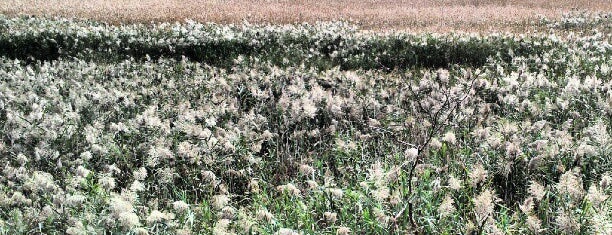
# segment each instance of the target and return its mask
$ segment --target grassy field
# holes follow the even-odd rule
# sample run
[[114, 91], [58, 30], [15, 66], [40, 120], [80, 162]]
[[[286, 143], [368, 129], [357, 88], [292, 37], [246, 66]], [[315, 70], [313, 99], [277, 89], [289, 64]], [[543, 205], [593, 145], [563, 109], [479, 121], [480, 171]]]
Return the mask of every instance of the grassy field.
[[612, 17], [612, 2], [608, 0], [490, 0], [374, 0], [360, 1], [268, 0], [165, 1], [155, 0], [64, 1], [6, 0], [0, 3], [0, 235], [17, 234], [288, 234], [612, 234]]
[[[79, 6], [69, 8], [66, 1], [7, 1], [0, 3], [6, 14], [0, 16], [0, 235], [27, 234], [281, 234], [612, 234], [612, 12], [576, 12], [560, 17], [557, 12], [577, 7], [592, 10], [608, 8], [609, 1], [528, 1], [448, 3], [444, 1], [401, 2], [363, 1], [352, 4], [332, 0], [323, 7], [312, 2], [256, 2], [250, 7], [230, 1], [195, 4], [128, 0], [99, 2], [78, 0]], [[203, 21], [236, 22], [251, 12], [253, 21], [281, 23], [327, 18], [333, 9], [341, 9], [341, 16], [356, 16], [369, 31], [344, 21], [281, 25], [241, 23], [234, 25], [196, 22], [129, 24], [119, 22], [167, 21], [189, 16]], [[14, 17], [17, 12], [41, 15], [81, 16], [118, 23], [33, 16]], [[547, 14], [550, 18], [524, 24], [541, 32], [529, 32], [514, 21], [532, 20], [534, 12]], [[454, 30], [496, 31], [514, 28], [522, 33], [462, 33]], [[383, 32], [387, 27], [446, 32], [432, 33], [397, 31]], [[479, 12], [476, 17], [460, 18], [471, 11]], [[302, 9], [303, 15], [288, 13]], [[406, 13], [410, 8], [417, 16]]]
[[115, 0], [105, 1], [83, 0], [5, 0], [0, 2], [0, 13], [11, 15], [18, 15], [22, 14], [86, 18], [115, 23], [125, 22], [126, 23], [160, 21], [181, 21], [188, 19], [204, 22], [231, 23], [241, 23], [246, 20], [252, 23], [264, 23], [281, 24], [337, 20], [349, 20], [359, 24], [365, 29], [382, 30], [396, 29], [423, 32], [446, 32], [455, 30], [474, 32], [509, 31], [522, 32], [539, 30], [543, 28], [533, 26], [532, 22], [537, 22], [540, 16], [558, 20], [565, 13], [571, 11], [607, 12], [612, 11], [612, 3], [608, 0], [562, 0], [558, 1], [542, 0], [373, 0], [356, 1], [352, 0], [335, 0], [325, 1], [303, 0], [176, 0], [161, 1], [157, 0]]

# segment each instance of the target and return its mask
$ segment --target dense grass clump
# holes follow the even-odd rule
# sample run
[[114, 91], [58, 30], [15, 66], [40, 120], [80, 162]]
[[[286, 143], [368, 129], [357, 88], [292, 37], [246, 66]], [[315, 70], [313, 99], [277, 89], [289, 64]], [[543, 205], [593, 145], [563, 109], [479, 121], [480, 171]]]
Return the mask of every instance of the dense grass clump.
[[612, 93], [610, 36], [597, 32], [597, 27], [609, 25], [598, 18], [595, 30], [573, 35], [552, 26], [550, 35], [431, 35], [363, 33], [344, 23], [286, 26], [175, 24], [111, 26], [99, 23], [33, 18], [1, 18], [0, 25], [0, 166], [0, 234], [60, 233], [77, 234], [103, 233], [140, 234], [406, 234], [486, 233], [603, 234], [612, 233], [612, 159]]

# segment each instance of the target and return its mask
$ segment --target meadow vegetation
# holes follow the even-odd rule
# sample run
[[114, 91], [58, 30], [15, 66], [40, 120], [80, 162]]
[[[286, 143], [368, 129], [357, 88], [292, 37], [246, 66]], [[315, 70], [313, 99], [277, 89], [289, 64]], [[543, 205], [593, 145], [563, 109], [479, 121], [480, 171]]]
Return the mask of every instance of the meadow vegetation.
[[244, 21], [257, 24], [292, 24], [306, 22], [313, 24], [319, 21], [350, 21], [368, 30], [409, 30], [415, 32], [448, 32], [452, 31], [481, 32], [504, 32], [509, 31], [520, 32], [544, 30], [547, 28], [532, 23], [543, 17], [556, 20], [561, 18], [562, 14], [570, 11], [607, 12], [612, 11], [612, 2], [608, 0], [436, 0], [252, 0], [109, 0], [102, 1], [93, 0], [2, 0], [0, 4], [0, 13], [11, 15], [29, 15], [75, 17], [103, 21], [114, 24], [129, 23], [171, 22], [189, 19], [201, 22], [229, 23], [240, 24]]
[[0, 234], [407, 234], [612, 234], [612, 50], [610, 43], [611, 13], [585, 13], [537, 21], [546, 34], [418, 34], [401, 32], [367, 33], [346, 22], [284, 25], [221, 25], [196, 22], [116, 25], [94, 21], [0, 16]]

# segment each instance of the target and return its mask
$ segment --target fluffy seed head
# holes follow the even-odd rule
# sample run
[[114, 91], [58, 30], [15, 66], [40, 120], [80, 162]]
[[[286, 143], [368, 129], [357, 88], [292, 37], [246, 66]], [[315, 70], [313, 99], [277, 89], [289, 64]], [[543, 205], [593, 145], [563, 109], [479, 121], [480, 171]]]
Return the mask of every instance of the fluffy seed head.
[[475, 187], [480, 183], [485, 181], [487, 177], [488, 173], [488, 172], [484, 167], [482, 164], [478, 164], [474, 166], [469, 174], [470, 181], [472, 186]]
[[462, 181], [456, 178], [452, 175], [450, 175], [448, 181], [448, 187], [454, 190], [458, 190], [462, 188]]
[[337, 220], [337, 213], [329, 212], [325, 212], [323, 215], [323, 216], [327, 222], [327, 223], [332, 224], [334, 224]]
[[418, 155], [418, 149], [414, 148], [409, 148], [404, 152], [404, 156], [406, 161], [411, 162], [415, 161]]
[[338, 228], [336, 232], [336, 235], [346, 235], [351, 234], [351, 229], [347, 227], [342, 226], [338, 227]]
[[294, 185], [290, 183], [287, 183], [289, 184], [277, 186], [277, 190], [280, 192], [286, 192], [294, 196], [301, 196], [301, 191]]
[[529, 229], [533, 232], [537, 234], [537, 233], [541, 232], [541, 223], [540, 219], [535, 216], [531, 215], [529, 215], [526, 220], [527, 225]]
[[495, 204], [494, 202], [496, 199], [495, 195], [491, 190], [487, 189], [481, 193], [473, 199], [474, 201], [474, 211], [479, 221], [481, 222], [488, 218], [493, 212]]
[[457, 144], [456, 143], [456, 137], [454, 133], [454, 132], [450, 131], [452, 132], [447, 132], [441, 140], [451, 145]]
[[538, 201], [542, 200], [546, 194], [546, 190], [544, 186], [535, 181], [531, 181], [531, 183], [528, 190], [531, 196], [535, 198]]
[[443, 199], [443, 200], [439, 207], [438, 208], [438, 213], [441, 217], [445, 217], [454, 213], [456, 209], [454, 206], [454, 202], [453, 198], [448, 195]]
[[561, 193], [570, 195], [572, 198], [577, 199], [581, 198], [583, 196], [584, 192], [582, 185], [582, 181], [580, 177], [580, 173], [576, 170], [575, 170], [565, 172], [560, 178], [559, 181], [556, 185], [557, 190]]
[[180, 213], [181, 212], [187, 211], [189, 209], [189, 205], [183, 201], [175, 201], [173, 204], [173, 208], [178, 212]]

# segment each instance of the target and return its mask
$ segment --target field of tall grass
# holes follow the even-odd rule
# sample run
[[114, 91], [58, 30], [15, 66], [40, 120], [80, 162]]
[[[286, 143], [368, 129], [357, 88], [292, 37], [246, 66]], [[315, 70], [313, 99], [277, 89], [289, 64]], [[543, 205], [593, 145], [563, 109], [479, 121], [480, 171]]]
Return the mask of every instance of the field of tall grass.
[[603, 12], [612, 12], [612, 2], [608, 0], [436, 0], [252, 0], [109, 0], [102, 1], [93, 0], [2, 0], [0, 4], [0, 13], [13, 16], [21, 15], [55, 16], [85, 18], [116, 24], [184, 21], [189, 19], [201, 22], [229, 23], [240, 24], [245, 21], [257, 24], [292, 24], [306, 22], [313, 24], [319, 21], [350, 21], [368, 30], [409, 30], [415, 32], [449, 32], [453, 31], [478, 32], [500, 32], [511, 31], [516, 32], [539, 31], [547, 29], [531, 23], [537, 22], [543, 17], [556, 20], [560, 19], [563, 13], [570, 11]]
[[611, 13], [581, 13], [557, 19], [540, 19], [537, 24], [547, 30], [536, 34], [493, 33], [487, 34], [444, 33], [367, 32], [348, 22], [281, 25], [236, 24], [230, 25], [196, 22], [117, 25], [96, 21], [0, 16], [0, 234], [612, 234], [612, 78]]

